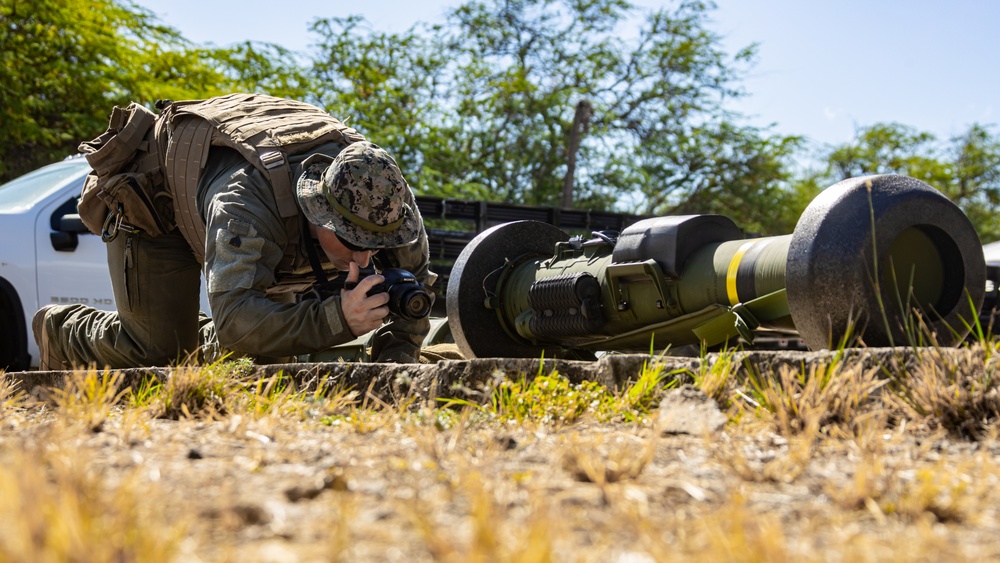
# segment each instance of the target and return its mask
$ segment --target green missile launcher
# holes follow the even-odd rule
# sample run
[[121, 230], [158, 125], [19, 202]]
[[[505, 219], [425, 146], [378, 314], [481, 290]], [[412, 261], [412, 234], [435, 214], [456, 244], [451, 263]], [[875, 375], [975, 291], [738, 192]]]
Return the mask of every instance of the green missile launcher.
[[887, 175], [848, 179], [823, 191], [805, 210], [792, 235], [746, 239], [734, 221], [719, 215], [657, 217], [640, 221], [617, 233], [594, 233], [590, 239], [572, 238], [556, 227], [533, 220], [502, 224], [483, 232], [468, 244], [454, 265], [447, 292], [447, 311], [453, 338], [467, 357], [591, 357], [595, 351], [647, 351], [691, 344], [717, 345], [738, 337], [750, 343], [762, 329], [795, 330], [812, 350], [841, 344], [879, 346], [910, 343], [916, 329], [935, 334], [938, 344], [950, 345], [960, 341], [976, 318], [985, 288], [985, 265], [979, 237], [962, 211], [935, 189], [910, 177]]

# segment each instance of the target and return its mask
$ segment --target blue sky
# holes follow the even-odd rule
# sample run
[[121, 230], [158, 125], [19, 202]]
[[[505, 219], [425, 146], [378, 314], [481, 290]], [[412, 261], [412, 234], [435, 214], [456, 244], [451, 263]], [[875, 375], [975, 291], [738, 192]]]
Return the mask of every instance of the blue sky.
[[[731, 107], [750, 116], [752, 124], [774, 124], [776, 133], [803, 135], [822, 145], [849, 142], [857, 127], [880, 122], [900, 122], [945, 139], [961, 133], [972, 123], [1000, 123], [1000, 32], [1000, 2], [989, 0], [952, 0], [944, 3], [925, 0], [718, 0], [711, 27], [725, 38], [724, 44], [731, 53], [753, 42], [760, 43], [759, 60], [743, 84], [751, 95]], [[306, 27], [313, 18], [361, 14], [377, 29], [401, 32], [417, 22], [443, 22], [447, 10], [462, 3], [457, 0], [383, 0], [378, 2], [294, 0], [284, 2], [258, 1], [138, 0], [143, 5], [194, 42], [222, 45], [245, 40], [269, 41], [294, 50], [305, 51], [313, 39]], [[666, 4], [656, 0], [632, 0], [641, 7], [654, 8]]]

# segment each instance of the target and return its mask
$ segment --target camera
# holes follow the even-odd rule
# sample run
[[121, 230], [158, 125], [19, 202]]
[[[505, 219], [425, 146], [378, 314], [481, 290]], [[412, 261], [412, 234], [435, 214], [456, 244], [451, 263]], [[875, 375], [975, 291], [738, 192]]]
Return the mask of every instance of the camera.
[[[391, 314], [407, 319], [415, 320], [424, 318], [429, 315], [436, 296], [422, 285], [411, 272], [397, 268], [386, 268], [380, 274], [384, 277], [384, 281], [374, 286], [368, 291], [367, 295], [371, 296], [381, 293], [389, 293], [389, 299], [388, 306]], [[362, 278], [377, 272], [364, 270], [362, 274]], [[357, 285], [348, 283], [345, 287], [352, 290]]]

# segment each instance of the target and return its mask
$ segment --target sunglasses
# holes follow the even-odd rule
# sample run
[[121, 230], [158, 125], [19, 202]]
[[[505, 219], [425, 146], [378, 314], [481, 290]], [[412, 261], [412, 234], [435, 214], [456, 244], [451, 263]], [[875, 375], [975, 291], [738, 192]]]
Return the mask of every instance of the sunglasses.
[[335, 233], [335, 235], [340, 243], [349, 250], [353, 252], [360, 252], [371, 251], [375, 252], [376, 249], [367, 248], [363, 248], [356, 245], [347, 241]]

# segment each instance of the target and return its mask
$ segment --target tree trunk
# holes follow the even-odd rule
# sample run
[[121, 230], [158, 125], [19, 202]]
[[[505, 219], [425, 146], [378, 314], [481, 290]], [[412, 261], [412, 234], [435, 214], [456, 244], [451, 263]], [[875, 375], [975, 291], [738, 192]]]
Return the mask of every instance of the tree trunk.
[[576, 159], [582, 136], [588, 129], [589, 121], [593, 114], [592, 106], [586, 99], [582, 99], [577, 104], [573, 123], [571, 127], [567, 149], [567, 169], [563, 184], [561, 207], [568, 208], [573, 206], [574, 180], [576, 164]]

